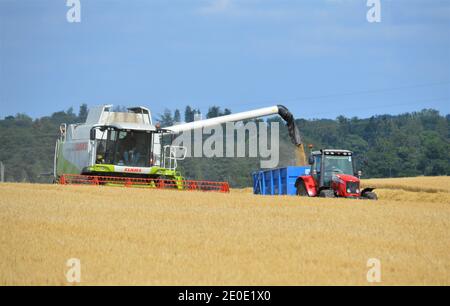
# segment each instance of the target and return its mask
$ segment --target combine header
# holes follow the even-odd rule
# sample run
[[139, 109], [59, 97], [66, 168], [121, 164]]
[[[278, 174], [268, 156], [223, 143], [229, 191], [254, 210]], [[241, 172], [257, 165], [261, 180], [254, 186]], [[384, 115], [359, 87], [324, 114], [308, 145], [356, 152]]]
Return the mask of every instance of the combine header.
[[55, 182], [65, 185], [72, 184], [118, 186], [183, 190], [193, 190], [223, 192], [229, 192], [229, 185], [225, 182], [194, 181], [184, 179], [177, 170], [177, 162], [185, 159], [187, 148], [164, 143], [164, 135], [173, 135], [186, 131], [218, 125], [230, 122], [234, 122], [278, 114], [286, 121], [292, 141], [296, 145], [303, 150], [300, 134], [291, 113], [284, 106], [276, 106], [204, 120], [172, 126], [162, 129], [157, 125], [153, 125], [150, 110], [144, 107], [128, 108], [127, 112], [116, 112], [112, 110], [112, 105], [104, 105], [90, 109], [86, 122], [81, 124], [61, 124], [60, 129], [60, 135], [55, 148], [54, 168]]
[[230, 190], [229, 184], [225, 182], [197, 181], [191, 180], [180, 180], [160, 179], [138, 178], [123, 177], [101, 176], [79, 175], [65, 175], [60, 176], [59, 183], [62, 185], [68, 185], [72, 184], [83, 185], [95, 185], [99, 186], [103, 185], [108, 186], [135, 187], [159, 189], [187, 190], [192, 191], [204, 191], [228, 193]]

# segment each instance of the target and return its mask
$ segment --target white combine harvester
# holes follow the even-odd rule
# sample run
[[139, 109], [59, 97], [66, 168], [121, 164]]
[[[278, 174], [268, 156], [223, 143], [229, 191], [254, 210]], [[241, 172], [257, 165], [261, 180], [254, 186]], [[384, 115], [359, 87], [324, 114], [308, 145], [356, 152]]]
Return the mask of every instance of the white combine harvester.
[[304, 152], [300, 134], [296, 126], [294, 118], [290, 112], [283, 106], [274, 106], [210, 119], [191, 122], [163, 128], [153, 124], [150, 109], [143, 107], [129, 107], [127, 112], [113, 112], [112, 104], [91, 108], [85, 123], [67, 125], [63, 123], [60, 127], [61, 137], [56, 143], [54, 163], [54, 171], [55, 181], [64, 184], [100, 184], [167, 188], [213, 190], [227, 192], [229, 187], [227, 183], [189, 181], [185, 180], [177, 170], [177, 161], [185, 158], [186, 148], [162, 144], [163, 135], [176, 134], [186, 131], [214, 126], [230, 122], [235, 122], [279, 114], [287, 123], [292, 141]]

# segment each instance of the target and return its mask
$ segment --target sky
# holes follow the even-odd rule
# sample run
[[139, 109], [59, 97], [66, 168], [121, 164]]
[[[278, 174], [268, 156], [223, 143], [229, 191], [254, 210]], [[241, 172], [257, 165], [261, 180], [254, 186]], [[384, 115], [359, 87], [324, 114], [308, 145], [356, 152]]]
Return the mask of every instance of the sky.
[[206, 112], [209, 106], [216, 105], [238, 112], [279, 104], [285, 105], [299, 118], [335, 118], [340, 115], [363, 118], [378, 114], [396, 114], [434, 108], [445, 114], [450, 113], [450, 0], [381, 0], [381, 23], [369, 23], [367, 19], [367, 0], [87, 0], [81, 0], [81, 23], [68, 23], [66, 0], [0, 0], [0, 118], [18, 113], [25, 113], [35, 118], [72, 107], [77, 111], [82, 102], [91, 106], [105, 104], [149, 107], [155, 117], [166, 109], [184, 109], [187, 104]]

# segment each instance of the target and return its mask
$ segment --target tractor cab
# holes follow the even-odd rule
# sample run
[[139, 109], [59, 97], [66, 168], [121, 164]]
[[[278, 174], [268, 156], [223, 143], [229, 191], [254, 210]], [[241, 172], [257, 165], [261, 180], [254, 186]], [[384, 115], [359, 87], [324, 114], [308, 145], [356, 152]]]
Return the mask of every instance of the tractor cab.
[[310, 175], [299, 177], [296, 182], [297, 194], [300, 196], [340, 197], [351, 198], [358, 198], [375, 199], [378, 197], [373, 192], [374, 188], [367, 188], [361, 191], [360, 182], [361, 172], [356, 170], [353, 152], [347, 150], [325, 149], [321, 149], [323, 150], [310, 152], [309, 163], [311, 167]]
[[322, 150], [320, 151], [312, 152], [309, 162], [312, 168], [311, 172], [315, 181], [318, 186], [323, 187], [331, 187], [333, 180], [333, 178], [337, 175], [356, 176], [355, 167], [353, 158], [353, 154], [351, 151], [343, 150]]

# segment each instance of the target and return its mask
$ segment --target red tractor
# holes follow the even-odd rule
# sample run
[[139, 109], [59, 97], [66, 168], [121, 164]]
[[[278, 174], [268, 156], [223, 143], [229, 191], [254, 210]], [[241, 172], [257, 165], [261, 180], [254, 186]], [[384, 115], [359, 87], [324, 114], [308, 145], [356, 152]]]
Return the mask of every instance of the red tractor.
[[352, 151], [344, 150], [322, 149], [323, 150], [310, 152], [309, 163], [311, 167], [310, 175], [301, 176], [297, 180], [295, 184], [298, 196], [320, 197], [331, 198], [337, 197], [363, 199], [378, 200], [377, 195], [372, 191], [376, 188], [366, 188], [361, 191], [360, 182], [361, 171], [355, 172], [355, 163]]

